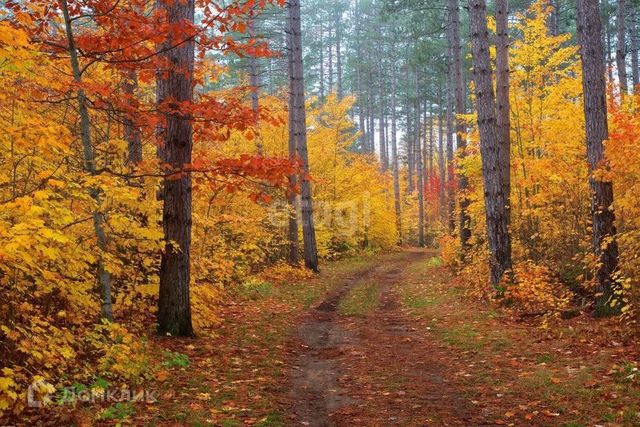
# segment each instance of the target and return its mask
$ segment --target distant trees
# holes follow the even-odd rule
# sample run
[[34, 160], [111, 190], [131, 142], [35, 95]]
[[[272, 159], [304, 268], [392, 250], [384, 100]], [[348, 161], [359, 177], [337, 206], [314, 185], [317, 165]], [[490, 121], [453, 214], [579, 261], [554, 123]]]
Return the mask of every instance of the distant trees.
[[[459, 0], [448, 0], [448, 10], [450, 18], [450, 26], [448, 34], [449, 42], [450, 68], [451, 66], [449, 77], [453, 87], [449, 89], [454, 91], [455, 112], [459, 115], [466, 113], [465, 85], [464, 80], [462, 60], [462, 53], [460, 29]], [[459, 235], [461, 246], [465, 249], [471, 236], [470, 223], [470, 219], [467, 211], [469, 202], [465, 194], [468, 186], [467, 178], [462, 173], [458, 175], [459, 200]], [[465, 127], [461, 120], [457, 118], [455, 119], [456, 129], [456, 140], [461, 157], [464, 157], [466, 149], [466, 140], [464, 135]], [[455, 218], [451, 217], [455, 214], [455, 202], [450, 194], [448, 211], [449, 217], [449, 228], [451, 232], [455, 226]], [[450, 173], [453, 171], [453, 164], [447, 166]], [[451, 194], [453, 192], [453, 187], [449, 186]]]
[[627, 47], [626, 46], [626, 0], [618, 0], [617, 5], [617, 17], [616, 21], [617, 29], [617, 42], [615, 55], [620, 89], [621, 93], [626, 95], [628, 91], [627, 69], [626, 56]]

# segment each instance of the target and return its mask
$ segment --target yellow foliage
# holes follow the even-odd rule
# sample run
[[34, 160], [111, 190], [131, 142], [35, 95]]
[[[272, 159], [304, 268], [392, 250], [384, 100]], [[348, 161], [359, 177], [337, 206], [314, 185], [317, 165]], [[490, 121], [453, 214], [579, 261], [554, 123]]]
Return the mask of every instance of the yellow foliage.
[[519, 263], [514, 267], [513, 274], [513, 283], [506, 286], [506, 290], [504, 296], [509, 303], [512, 303], [516, 311], [523, 314], [536, 315], [561, 312], [569, 307], [571, 300], [571, 294], [563, 283], [562, 284], [547, 267], [537, 265], [530, 261], [524, 261]]
[[[588, 185], [583, 113], [581, 69], [576, 45], [568, 43], [570, 35], [549, 35], [547, 25], [550, 9], [547, 1], [535, 1], [524, 14], [518, 15], [513, 29], [521, 35], [514, 39], [510, 49], [511, 155], [511, 198], [513, 255], [517, 268], [526, 276], [533, 271], [542, 275], [538, 282], [530, 278], [508, 288], [513, 300], [526, 306], [527, 294], [533, 298], [529, 303], [537, 309], [557, 307], [563, 299], [547, 301], [539, 293], [550, 290], [559, 282], [549, 279], [550, 270], [561, 273], [563, 282], [579, 285], [587, 266], [581, 261], [590, 244], [588, 223], [590, 195]], [[470, 266], [466, 267], [465, 277], [475, 283], [480, 273], [480, 264], [485, 262], [486, 229], [482, 178], [477, 129], [470, 133], [471, 141], [466, 158], [458, 165], [469, 178], [469, 213], [471, 217], [474, 253], [470, 254]], [[489, 288], [488, 275], [481, 274], [482, 286]]]

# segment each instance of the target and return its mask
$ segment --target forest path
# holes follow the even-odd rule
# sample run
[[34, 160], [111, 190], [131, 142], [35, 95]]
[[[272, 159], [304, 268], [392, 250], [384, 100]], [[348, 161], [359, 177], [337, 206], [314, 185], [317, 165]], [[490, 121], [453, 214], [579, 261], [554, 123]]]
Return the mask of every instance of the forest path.
[[450, 380], [454, 374], [448, 362], [454, 355], [446, 352], [437, 341], [417, 329], [415, 324], [402, 309], [397, 288], [406, 278], [405, 272], [421, 264], [426, 264], [434, 254], [428, 251], [413, 249], [370, 265], [348, 278], [323, 301], [304, 316], [297, 332], [291, 375], [289, 411], [293, 424], [318, 427], [360, 425], [469, 425], [472, 419], [473, 405], [462, 397], [464, 392], [452, 386]]
[[[549, 318], [544, 328], [538, 319], [521, 319], [502, 306], [482, 300], [472, 286], [453, 276], [433, 250], [409, 249], [397, 252], [362, 256], [324, 264], [320, 275], [291, 277], [250, 282], [238, 287], [220, 308], [220, 322], [209, 334], [201, 333], [196, 339], [154, 339], [153, 344], [162, 367], [148, 387], [157, 392], [158, 403], [150, 405], [121, 405], [108, 408], [110, 416], [137, 425], [169, 426], [276, 427], [301, 426], [493, 426], [497, 425], [585, 427], [594, 426], [640, 426], [640, 344], [634, 338], [604, 333], [622, 329], [612, 320], [595, 321], [586, 314], [569, 320]], [[51, 425], [91, 425], [77, 420], [95, 419], [95, 407], [78, 407], [73, 421]], [[100, 425], [114, 425], [105, 419]]]

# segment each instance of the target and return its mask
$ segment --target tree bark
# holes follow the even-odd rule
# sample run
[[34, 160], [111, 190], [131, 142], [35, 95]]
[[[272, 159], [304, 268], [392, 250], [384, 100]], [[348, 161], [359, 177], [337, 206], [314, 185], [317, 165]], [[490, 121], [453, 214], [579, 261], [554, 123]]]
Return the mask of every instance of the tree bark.
[[[127, 157], [127, 163], [131, 166], [135, 166], [142, 162], [143, 159], [141, 134], [134, 117], [133, 118], [129, 112], [124, 119], [124, 137], [128, 144]], [[129, 99], [128, 103], [131, 109], [134, 111], [137, 103], [136, 98], [138, 86], [136, 71], [129, 71], [124, 79], [123, 88], [124, 93]]]
[[379, 108], [379, 138], [380, 150], [381, 168], [383, 171], [387, 171], [389, 167], [389, 163], [387, 155], [387, 142], [385, 138], [384, 116], [385, 112], [384, 93], [384, 87], [382, 77], [381, 79], [380, 85]]
[[440, 217], [442, 218], [443, 224], [447, 226], [450, 234], [452, 231], [450, 218], [448, 218], [448, 209], [446, 196], [447, 188], [448, 159], [453, 156], [453, 151], [449, 153], [445, 146], [444, 125], [446, 113], [445, 108], [445, 96], [442, 91], [442, 83], [439, 86], [439, 97], [438, 101], [439, 105], [438, 118], [438, 158], [439, 180], [440, 182], [438, 190], [440, 209]]
[[[298, 223], [299, 201], [298, 195], [290, 189], [298, 187], [298, 174], [294, 173], [288, 176], [290, 190], [288, 194], [288, 206], [289, 210], [288, 225], [288, 239], [289, 251], [288, 256], [290, 264], [296, 266], [299, 262], [299, 227]], [[288, 157], [290, 162], [294, 163], [298, 161], [297, 148], [295, 133], [295, 115], [297, 111], [294, 106], [294, 98], [290, 92], [288, 100]], [[289, 50], [288, 61], [288, 75], [293, 77], [293, 54]], [[291, 38], [291, 32], [287, 30], [287, 45], [290, 50], [292, 45]], [[324, 92], [323, 77], [321, 77], [321, 89], [322, 97]]]
[[[446, 131], [447, 179], [446, 188], [447, 198], [446, 214], [449, 234], [453, 235], [455, 231], [455, 189], [453, 184], [455, 181], [454, 156], [454, 142], [453, 138], [454, 128], [454, 121], [455, 83], [453, 82], [454, 74], [450, 68], [447, 78], [446, 103]], [[451, 56], [453, 53], [452, 49], [448, 49]]]
[[319, 41], [320, 45], [319, 49], [319, 53], [320, 71], [319, 69], [320, 77], [320, 97], [322, 100], [325, 96], [325, 82], [324, 59], [324, 27], [322, 23], [320, 25]]
[[605, 163], [603, 140], [608, 139], [605, 69], [602, 39], [602, 27], [600, 18], [598, 0], [580, 0], [578, 4], [578, 30], [581, 47], [587, 154], [590, 176], [589, 180], [592, 197], [591, 205], [592, 223], [592, 242], [597, 264], [595, 274], [597, 284], [596, 311], [597, 315], [606, 315], [618, 313], [621, 305], [615, 294], [617, 287], [615, 276], [618, 266], [618, 247], [616, 239], [615, 216], [612, 206], [614, 200], [612, 183], [596, 179], [592, 173]]
[[[89, 193], [98, 208], [92, 212], [94, 228], [99, 252], [97, 263], [97, 278], [99, 283], [101, 300], [101, 317], [106, 320], [113, 321], [113, 315], [111, 289], [111, 275], [105, 267], [103, 254], [107, 249], [104, 214], [98, 210], [101, 204], [99, 188], [90, 188]], [[80, 128], [85, 172], [95, 176], [97, 170], [95, 153], [91, 138], [90, 121], [86, 95], [83, 89], [79, 88], [77, 92], [78, 110], [80, 117]], [[60, 4], [63, 12], [70, 62], [75, 82], [80, 86], [82, 82], [82, 78], [71, 18], [69, 12], [67, 0], [62, 0]]]
[[290, 40], [289, 52], [291, 56], [290, 94], [291, 104], [291, 109], [294, 113], [289, 125], [293, 128], [293, 132], [298, 158], [302, 163], [304, 175], [300, 176], [301, 186], [301, 215], [303, 232], [304, 254], [304, 259], [306, 267], [316, 272], [318, 271], [318, 259], [313, 214], [313, 206], [307, 146], [306, 119], [304, 85], [304, 75], [302, 53], [302, 40], [301, 27], [300, 0], [289, 0], [288, 6], [289, 10], [289, 24]]
[[634, 94], [638, 89], [638, 85], [640, 85], [639, 53], [638, 32], [640, 28], [638, 28], [638, 12], [637, 7], [632, 10], [630, 29], [629, 28], [630, 36], [630, 47], [632, 70], [632, 78]]
[[341, 6], [337, 3], [335, 11], [335, 25], [336, 47], [337, 90], [337, 95], [340, 101], [343, 97], [343, 82], [342, 57], [341, 59], [342, 51], [341, 41], [342, 33]]
[[[424, 187], [422, 150], [421, 141], [420, 104], [417, 98], [414, 102], [415, 120], [415, 133], [413, 138], [415, 142], [416, 165], [418, 202], [418, 247], [425, 247], [425, 239], [424, 230], [425, 226], [424, 215]], [[418, 93], [418, 79], [416, 73], [415, 83], [416, 89], [416, 93]]]
[[497, 110], [496, 113], [498, 132], [498, 143], [500, 147], [500, 154], [499, 165], [503, 181], [503, 188], [505, 200], [505, 214], [507, 217], [507, 224], [511, 224], [511, 213], [510, 194], [511, 190], [510, 169], [511, 139], [510, 141], [510, 111], [509, 88], [510, 81], [508, 21], [509, 5], [508, 0], [496, 0], [496, 106]]
[[560, 14], [561, 0], [550, 0], [549, 4], [552, 8], [552, 10], [547, 23], [548, 28], [551, 35], [556, 36], [560, 34]]
[[497, 287], [506, 271], [511, 269], [511, 240], [509, 232], [508, 201], [504, 186], [505, 179], [503, 175], [505, 169], [501, 162], [504, 156], [501, 152], [504, 147], [500, 145], [499, 130], [497, 125], [496, 106], [493, 89], [491, 65], [489, 51], [489, 35], [487, 27], [486, 8], [485, 0], [469, 0], [470, 28], [472, 50], [473, 72], [478, 116], [477, 120], [480, 136], [480, 147], [482, 162], [487, 233], [490, 255], [489, 260], [492, 284]]
[[[607, 70], [609, 81], [613, 83], [613, 61], [611, 52], [612, 48], [612, 39], [610, 31], [605, 31], [605, 34], [603, 35], [603, 39], [606, 43]], [[604, 21], [607, 22], [607, 20]]]
[[414, 190], [414, 179], [413, 175], [414, 163], [412, 136], [413, 129], [412, 126], [412, 113], [410, 105], [407, 104], [407, 132], [406, 136], [407, 152], [407, 180], [408, 178], [407, 193], [412, 194]]
[[[438, 189], [433, 189], [433, 181], [432, 177], [435, 175], [434, 170], [435, 141], [435, 137], [434, 126], [435, 128], [434, 116], [435, 112], [434, 111], [433, 105], [430, 101], [428, 104], [430, 109], [429, 114], [429, 144], [427, 156], [428, 172], [426, 176], [427, 181], [427, 185], [431, 192], [438, 191]], [[438, 212], [441, 214], [441, 211]], [[442, 217], [441, 215], [438, 216]]]
[[[166, 245], [161, 258], [158, 321], [158, 332], [163, 335], [180, 336], [189, 336], [193, 335], [189, 289], [190, 283], [190, 257], [192, 214], [192, 175], [183, 171], [184, 167], [192, 162], [192, 122], [190, 116], [177, 112], [166, 112], [164, 116], [164, 122], [160, 134], [162, 145], [159, 151], [161, 162], [170, 168], [168, 172], [174, 174], [163, 181], [163, 226]], [[171, 68], [158, 70], [157, 75], [157, 102], [159, 111], [175, 110], [180, 103], [189, 103], [193, 100], [194, 39], [182, 40], [175, 40], [170, 37], [161, 44], [159, 51]], [[171, 26], [194, 25], [194, 0], [175, 2], [164, 0], [157, 0], [156, 7], [165, 13]]]
[[402, 232], [401, 203], [400, 196], [399, 165], [397, 142], [397, 117], [396, 108], [397, 86], [396, 64], [394, 59], [391, 65], [392, 72], [391, 77], [392, 88], [391, 93], [391, 143], [392, 165], [395, 213], [396, 219], [396, 225], [398, 236], [398, 243], [402, 244], [403, 239]]
[[332, 34], [331, 28], [329, 25], [328, 32], [328, 77], [329, 93], [333, 93], [334, 89], [333, 57], [333, 53]]
[[621, 95], [628, 93], [628, 87], [626, 63], [626, 53], [625, 38], [626, 34], [625, 19], [625, 9], [626, 7], [625, 0], [618, 0], [617, 19], [617, 34], [616, 57], [616, 62]]
[[[455, 105], [456, 113], [461, 115], [466, 113], [465, 90], [462, 62], [462, 49], [460, 33], [459, 4], [459, 0], [449, 0], [449, 7], [451, 24], [450, 37], [450, 41], [452, 48], [453, 79], [455, 96]], [[468, 187], [468, 180], [464, 173], [458, 173], [459, 217], [459, 236], [462, 248], [466, 249], [471, 236], [470, 219], [468, 212], [468, 208], [470, 203], [466, 195]], [[464, 123], [456, 118], [456, 141], [458, 150], [461, 158], [465, 158], [467, 142], [464, 136], [465, 132]]]

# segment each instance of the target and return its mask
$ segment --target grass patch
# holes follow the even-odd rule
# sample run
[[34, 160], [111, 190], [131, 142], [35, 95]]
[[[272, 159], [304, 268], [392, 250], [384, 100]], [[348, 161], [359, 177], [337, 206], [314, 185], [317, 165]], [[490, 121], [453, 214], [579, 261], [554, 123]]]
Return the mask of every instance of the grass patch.
[[381, 292], [378, 284], [376, 283], [365, 282], [358, 285], [351, 289], [347, 296], [340, 302], [339, 309], [339, 313], [346, 316], [365, 316], [375, 310], [378, 306]]
[[187, 355], [176, 352], [167, 351], [163, 353], [164, 361], [162, 362], [163, 366], [170, 368], [187, 368], [190, 364], [190, 360]]
[[239, 285], [238, 291], [239, 295], [245, 299], [255, 301], [259, 301], [269, 297], [273, 295], [274, 286], [270, 283], [266, 281], [255, 279], [251, 279]]
[[439, 330], [439, 334], [444, 342], [452, 346], [465, 350], [479, 350], [484, 346], [486, 338], [482, 337], [471, 325], [465, 323], [464, 325], [441, 329]]
[[431, 269], [436, 268], [443, 266], [443, 262], [441, 258], [434, 256], [422, 261], [413, 263], [407, 267], [406, 272], [410, 273], [419, 274], [424, 273]]
[[284, 419], [280, 412], [274, 412], [269, 414], [254, 425], [257, 427], [278, 427], [286, 425]]
[[412, 310], [420, 310], [426, 307], [438, 305], [439, 301], [437, 297], [432, 297], [423, 295], [415, 294], [405, 294], [402, 299], [403, 305]]
[[127, 419], [131, 416], [135, 414], [135, 411], [132, 404], [128, 402], [118, 402], [104, 409], [104, 411], [100, 414], [99, 419], [104, 421], [108, 420], [112, 420], [123, 421]]

